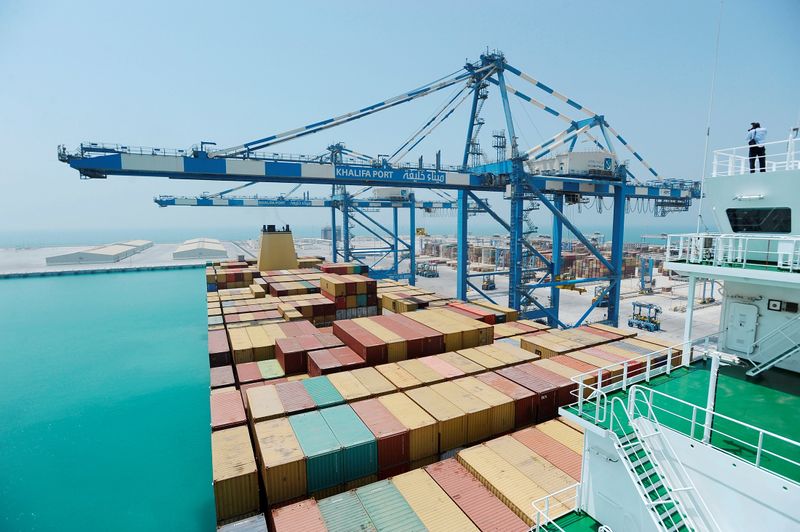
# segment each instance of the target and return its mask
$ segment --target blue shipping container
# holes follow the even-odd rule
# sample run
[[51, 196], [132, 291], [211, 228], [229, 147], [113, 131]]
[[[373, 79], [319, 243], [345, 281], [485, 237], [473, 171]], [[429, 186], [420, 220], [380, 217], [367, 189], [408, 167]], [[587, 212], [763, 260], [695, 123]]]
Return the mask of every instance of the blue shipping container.
[[342, 396], [329, 380], [327, 376], [320, 376], [307, 379], [301, 381], [303, 385], [317, 406], [317, 408], [323, 408], [342, 404], [345, 402]]
[[357, 479], [377, 473], [377, 442], [373, 434], [350, 406], [346, 404], [324, 409], [319, 411], [336, 438], [343, 448], [342, 455], [343, 473], [345, 482]]
[[329, 532], [368, 532], [377, 530], [361, 503], [359, 498], [355, 495], [355, 491], [352, 490], [318, 501], [318, 507]]
[[309, 493], [338, 485], [343, 483], [342, 464], [342, 447], [327, 424], [318, 411], [312, 411], [288, 417], [289, 421], [306, 458], [307, 489]]

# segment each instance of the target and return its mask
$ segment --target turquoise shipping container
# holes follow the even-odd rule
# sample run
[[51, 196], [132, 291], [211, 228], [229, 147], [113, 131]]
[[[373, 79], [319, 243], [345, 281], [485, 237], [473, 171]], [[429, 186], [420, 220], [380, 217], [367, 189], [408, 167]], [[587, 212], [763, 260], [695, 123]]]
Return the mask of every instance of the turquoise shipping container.
[[327, 376], [320, 376], [307, 379], [301, 381], [310, 396], [318, 408], [323, 408], [342, 404], [345, 402], [342, 396], [329, 380]]
[[339, 485], [343, 483], [342, 462], [342, 446], [318, 411], [313, 411], [289, 416], [289, 421], [306, 458], [307, 489], [309, 493]]
[[427, 529], [397, 488], [387, 479], [358, 488], [355, 492], [378, 531], [383, 532], [425, 532]]
[[360, 500], [356, 495], [354, 489], [337, 495], [320, 500], [317, 504], [329, 532], [366, 532], [377, 531], [376, 527], [370, 518]]
[[319, 411], [335, 436], [343, 448], [342, 453], [343, 474], [345, 482], [358, 479], [377, 473], [377, 442], [373, 434], [350, 406], [346, 404], [324, 409]]
[[365, 294], [359, 294], [356, 296], [357, 306], [362, 307], [367, 306], [367, 295]]

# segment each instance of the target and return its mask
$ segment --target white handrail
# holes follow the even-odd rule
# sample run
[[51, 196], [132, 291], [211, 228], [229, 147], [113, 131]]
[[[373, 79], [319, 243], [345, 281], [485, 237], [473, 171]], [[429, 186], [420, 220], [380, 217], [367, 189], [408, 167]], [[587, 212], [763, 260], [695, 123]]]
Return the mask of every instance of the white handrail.
[[[697, 495], [691, 499], [692, 504], [699, 506], [703, 513], [702, 517], [712, 525], [714, 530], [721, 530], [712, 513], [697, 490], [695, 484], [678, 457], [669, 439], [663, 436], [663, 434], [660, 430], [660, 424], [655, 413], [652, 402], [648, 402], [648, 411], [646, 416], [641, 416], [635, 397], [637, 393], [643, 393], [645, 389], [638, 385], [634, 385], [631, 389], [628, 404], [628, 415], [633, 421], [637, 414], [655, 424], [662, 436], [660, 440], [664, 447], [663, 453], [668, 457], [667, 465], [671, 465], [680, 478], [677, 479], [683, 486], [676, 488], [673, 486], [671, 492], [692, 492]], [[631, 423], [636, 432], [637, 428], [635, 424]]]
[[[756, 426], [708, 409], [651, 388], [645, 388], [634, 384], [631, 388], [631, 402], [637, 393], [644, 397], [646, 402], [655, 414], [656, 409], [674, 418], [690, 422], [689, 437], [702, 442], [704, 438], [699, 438], [694, 435], [696, 426], [705, 427], [709, 416], [711, 416], [711, 432], [718, 434], [752, 449], [756, 457], [754, 464], [757, 468], [764, 470], [791, 481], [791, 479], [773, 470], [766, 468], [761, 464], [763, 455], [767, 455], [800, 469], [800, 463], [785, 456], [765, 449], [765, 437], [774, 439], [795, 448], [800, 456], [800, 442], [791, 439], [766, 430]], [[736, 436], [722, 431], [713, 427], [713, 421], [715, 417], [755, 433], [759, 442], [755, 445]], [[692, 409], [692, 418], [687, 418], [670, 409], [655, 405], [654, 397], [664, 397], [666, 400], [681, 404]], [[715, 445], [709, 437], [709, 441], [704, 443], [731, 456], [748, 461], [744, 458]], [[656, 420], [659, 424], [670, 427], [669, 421], [660, 422]], [[703, 414], [702, 420], [698, 421], [698, 412]]]
[[[627, 390], [629, 386], [644, 381], [649, 382], [653, 377], [663, 374], [670, 374], [672, 370], [680, 366], [673, 366], [673, 359], [677, 349], [684, 349], [685, 344], [681, 342], [635, 358], [619, 362], [612, 362], [605, 366], [572, 377], [571, 380], [577, 385], [577, 389], [571, 392], [576, 398], [576, 402], [568, 406], [576, 408], [580, 417], [599, 423], [605, 422], [608, 402], [607, 394], [619, 390]], [[703, 351], [708, 353], [711, 338], [716, 339], [722, 331], [717, 332], [697, 338], [691, 342], [690, 348], [697, 345], [703, 345]], [[595, 409], [592, 416], [587, 409], [587, 404]], [[593, 379], [595, 384], [589, 384]]]
[[[800, 151], [796, 145], [797, 135], [796, 130], [788, 139], [758, 144], [766, 149], [766, 153], [764, 159], [766, 172], [772, 172], [782, 170], [800, 169]], [[750, 156], [749, 151], [751, 147], [750, 145], [722, 149], [714, 151], [712, 166], [712, 177], [739, 175], [750, 172]], [[776, 146], [786, 144], [785, 150], [781, 147], [777, 152], [773, 151]]]
[[[579, 508], [580, 487], [582, 483], [578, 482], [530, 502], [535, 512], [534, 526], [531, 530], [539, 531], [542, 530], [548, 530], [551, 525], [559, 532], [564, 532], [564, 529], [557, 524], [555, 520]], [[568, 508], [555, 516], [550, 515], [551, 508], [550, 503], [551, 498], [555, 499], [558, 505]], [[575, 494], [569, 497], [557, 498], [561, 494], [574, 489]], [[563, 501], [567, 501], [574, 500], [574, 504], [568, 506]], [[543, 503], [544, 508], [539, 507]]]

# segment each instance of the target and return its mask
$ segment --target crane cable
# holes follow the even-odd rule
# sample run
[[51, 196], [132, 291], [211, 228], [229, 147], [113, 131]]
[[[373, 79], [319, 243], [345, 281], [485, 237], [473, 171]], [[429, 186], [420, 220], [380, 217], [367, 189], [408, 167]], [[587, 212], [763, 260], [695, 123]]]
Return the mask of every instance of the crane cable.
[[701, 224], [707, 232], [709, 228], [703, 219], [702, 212], [704, 189], [704, 183], [706, 176], [711, 124], [716, 80], [717, 76], [719, 53], [719, 47], [722, 19], [724, 0], [720, 0], [720, 7], [717, 28], [715, 43], [714, 62], [709, 98], [704, 150], [700, 192], [700, 196], [698, 204], [698, 214], [696, 230], [699, 234]]

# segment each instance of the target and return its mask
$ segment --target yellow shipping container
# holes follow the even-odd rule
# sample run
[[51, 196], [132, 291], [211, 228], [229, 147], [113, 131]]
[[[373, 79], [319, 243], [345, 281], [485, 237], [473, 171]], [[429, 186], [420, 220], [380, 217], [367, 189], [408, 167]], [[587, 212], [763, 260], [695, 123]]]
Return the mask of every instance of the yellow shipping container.
[[410, 398], [438, 421], [439, 443], [439, 449], [440, 453], [463, 446], [467, 443], [467, 421], [466, 412], [440, 395], [430, 387], [424, 387], [406, 391], [406, 395]]
[[461, 387], [474, 396], [488, 404], [492, 407], [490, 417], [492, 427], [491, 431], [493, 435], [503, 434], [513, 430], [515, 422], [515, 404], [513, 399], [494, 388], [479, 380], [474, 377], [470, 376], [451, 381], [455, 384]]
[[397, 391], [396, 387], [373, 367], [364, 367], [349, 372], [369, 391], [372, 396], [379, 396]]
[[424, 384], [429, 384], [443, 381], [444, 377], [430, 367], [423, 363], [418, 359], [408, 359], [410, 360], [401, 361], [396, 364]]
[[422, 385], [422, 382], [417, 379], [407, 371], [402, 368], [396, 363], [389, 363], [375, 366], [375, 369], [379, 372], [395, 386], [398, 390], [406, 390], [418, 387]]
[[460, 355], [476, 363], [489, 370], [502, 368], [510, 365], [476, 348], [471, 348], [467, 349], [463, 349], [457, 352]]
[[243, 328], [229, 328], [228, 331], [233, 358], [236, 364], [253, 361], [253, 349], [252, 344], [246, 330]]
[[457, 352], [446, 352], [435, 356], [462, 371], [467, 375], [471, 375], [485, 371], [485, 367], [461, 355]]
[[370, 397], [372, 393], [349, 371], [331, 373], [328, 378], [331, 383], [339, 392], [347, 402], [355, 401]]
[[265, 329], [266, 326], [257, 325], [245, 328], [253, 347], [253, 352], [254, 360], [257, 361], [266, 360], [275, 358], [274, 351], [275, 340]]
[[555, 419], [536, 425], [536, 428], [569, 448], [579, 454], [583, 455], [584, 438], [583, 434], [575, 430], [569, 426]]
[[256, 423], [254, 429], [257, 450], [261, 467], [261, 473], [266, 492], [268, 503], [272, 505], [292, 499], [305, 496], [307, 489], [305, 456], [299, 443], [287, 418], [282, 417], [275, 419]]
[[400, 492], [428, 530], [432, 532], [469, 531], [475, 531], [479, 530], [427, 472], [421, 469], [417, 469], [394, 477], [390, 480]]
[[218, 522], [259, 511], [258, 472], [247, 426], [242, 426], [212, 432], [211, 437], [213, 484], [216, 506], [216, 513]]
[[248, 416], [251, 423], [272, 419], [283, 416], [285, 412], [276, 389], [274, 385], [252, 387], [246, 390], [248, 410]]
[[[508, 435], [489, 441], [485, 445], [490, 449], [538, 485], [547, 493], [554, 494], [576, 483], [574, 479], [540, 456], [532, 451], [525, 444]], [[567, 491], [553, 497], [550, 503], [551, 510], [556, 514], [568, 511], [568, 505], [574, 501], [575, 491]], [[564, 504], [558, 506], [556, 500]]]
[[490, 491], [509, 507], [513, 512], [530, 526], [535, 524], [535, 512], [532, 505], [533, 502], [547, 495], [543, 489], [483, 444], [460, 451], [457, 455], [457, 460]]
[[412, 463], [432, 456], [438, 460], [438, 421], [407, 396], [402, 393], [394, 393], [377, 398], [392, 414], [402, 424], [409, 429], [409, 443], [410, 459]]
[[402, 337], [374, 322], [368, 318], [357, 318], [352, 321], [357, 324], [372, 334], [385, 342], [387, 346], [387, 362], [396, 362], [407, 358], [407, 341]]
[[580, 349], [584, 347], [582, 344], [558, 337], [550, 333], [544, 333], [533, 336], [526, 336], [520, 337], [520, 347], [526, 350], [538, 355], [543, 359], [548, 358]]
[[432, 385], [431, 389], [455, 405], [465, 413], [467, 429], [467, 438], [466, 443], [470, 444], [488, 439], [493, 436], [491, 414], [492, 409], [490, 405], [470, 393], [453, 382], [449, 381]]
[[456, 324], [447, 321], [438, 316], [433, 310], [421, 310], [423, 311], [410, 312], [405, 315], [418, 322], [443, 334], [444, 337], [445, 351], [456, 351], [463, 348], [462, 341], [462, 330]]

